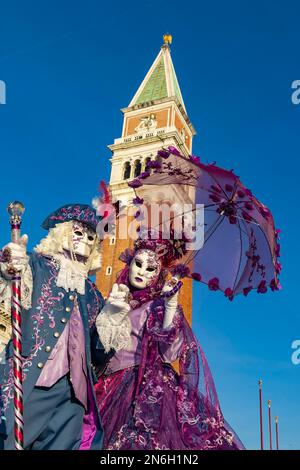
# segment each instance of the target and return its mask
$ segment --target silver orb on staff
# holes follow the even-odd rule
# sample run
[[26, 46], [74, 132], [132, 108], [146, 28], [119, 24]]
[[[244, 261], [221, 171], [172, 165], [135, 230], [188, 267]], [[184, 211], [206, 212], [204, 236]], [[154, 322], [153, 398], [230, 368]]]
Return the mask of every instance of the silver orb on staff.
[[[20, 273], [15, 271], [12, 276], [12, 293], [11, 310], [12, 322], [13, 344], [14, 383], [14, 426], [15, 446], [17, 450], [24, 450], [24, 431], [23, 408], [23, 391], [22, 368], [22, 341], [21, 318], [21, 277]], [[14, 243], [18, 243], [20, 236], [20, 229], [22, 221], [22, 215], [25, 209], [24, 205], [18, 201], [14, 201], [9, 204], [7, 210], [10, 216], [11, 232], [11, 241]]]

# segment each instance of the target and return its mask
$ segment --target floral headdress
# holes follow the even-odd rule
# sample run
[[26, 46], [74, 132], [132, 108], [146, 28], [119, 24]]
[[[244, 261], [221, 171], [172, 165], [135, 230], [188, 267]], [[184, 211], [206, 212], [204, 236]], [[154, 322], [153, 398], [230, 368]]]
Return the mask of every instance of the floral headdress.
[[161, 232], [150, 230], [149, 231], [142, 233], [138, 239], [134, 242], [134, 249], [127, 249], [121, 254], [119, 259], [129, 265], [136, 251], [144, 249], [150, 250], [156, 253], [164, 268], [170, 268], [187, 252], [186, 245], [187, 240], [183, 237], [182, 239], [174, 239], [174, 231], [170, 230], [170, 238], [164, 238], [164, 234]]

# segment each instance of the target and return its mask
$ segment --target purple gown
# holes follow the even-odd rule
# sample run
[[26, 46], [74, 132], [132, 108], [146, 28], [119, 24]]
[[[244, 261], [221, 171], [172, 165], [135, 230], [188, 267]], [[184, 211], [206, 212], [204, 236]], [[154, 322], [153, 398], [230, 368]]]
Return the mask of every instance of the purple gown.
[[[130, 350], [121, 350], [111, 358], [105, 370], [101, 375], [95, 387], [95, 391], [104, 430], [104, 449], [115, 450], [235, 450], [244, 448], [234, 432], [224, 420], [219, 404], [213, 380], [205, 356], [183, 314], [180, 306], [170, 328], [163, 329], [164, 303], [160, 300], [149, 301], [130, 311], [129, 316], [132, 323], [132, 344]], [[175, 360], [179, 360], [179, 373], [176, 372], [172, 364]]]

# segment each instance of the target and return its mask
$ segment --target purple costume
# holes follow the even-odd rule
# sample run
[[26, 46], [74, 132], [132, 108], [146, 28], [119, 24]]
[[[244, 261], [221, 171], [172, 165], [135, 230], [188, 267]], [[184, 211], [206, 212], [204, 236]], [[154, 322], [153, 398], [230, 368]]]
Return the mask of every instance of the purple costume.
[[[95, 389], [98, 404], [104, 430], [104, 448], [119, 450], [165, 449], [234, 450], [244, 448], [234, 433], [224, 421], [219, 404], [212, 377], [204, 355], [183, 315], [181, 308], [179, 308], [172, 325], [167, 329], [162, 328], [164, 308], [161, 301], [153, 301], [143, 305], [129, 313], [132, 324], [132, 349], [119, 351], [109, 362], [107, 367], [100, 377]], [[179, 375], [170, 363], [179, 358]], [[199, 384], [199, 374], [202, 379]]]
[[[140, 290], [130, 286], [127, 265], [118, 277], [117, 282], [128, 286], [132, 296], [130, 303], [131, 309], [128, 314], [131, 324], [131, 346], [116, 352], [99, 376], [95, 391], [104, 431], [104, 449], [113, 450], [236, 450], [244, 448], [234, 432], [224, 420], [218, 400], [213, 380], [204, 354], [184, 316], [182, 309], [179, 305], [172, 322], [168, 328], [164, 328], [165, 303], [161, 296], [161, 290], [165, 280], [166, 273], [164, 269], [153, 286]], [[121, 259], [129, 264], [132, 254], [127, 251]], [[175, 369], [171, 363], [178, 359], [179, 374]]]
[[[148, 312], [152, 302], [147, 302], [146, 304], [136, 309], [130, 311], [128, 315], [130, 319], [132, 327], [131, 337], [132, 343], [132, 347], [129, 349], [119, 351], [112, 357], [108, 363], [105, 371], [105, 375], [113, 374], [118, 371], [132, 367], [141, 364], [143, 331], [145, 323], [147, 319]], [[182, 335], [179, 334], [172, 344], [167, 346], [161, 345], [161, 353], [166, 363], [173, 363], [177, 358], [178, 352], [182, 343]]]

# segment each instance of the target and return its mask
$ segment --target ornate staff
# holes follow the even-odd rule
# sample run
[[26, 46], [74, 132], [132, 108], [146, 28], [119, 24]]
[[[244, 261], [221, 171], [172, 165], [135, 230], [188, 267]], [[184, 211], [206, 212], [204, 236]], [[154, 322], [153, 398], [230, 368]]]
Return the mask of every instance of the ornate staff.
[[259, 387], [259, 398], [260, 416], [260, 438], [261, 450], [265, 449], [264, 448], [263, 435], [263, 420], [262, 401], [262, 380], [260, 380], [258, 381]]
[[[22, 363], [22, 342], [21, 319], [21, 278], [20, 273], [17, 272], [13, 274], [12, 281], [12, 294], [11, 309], [12, 321], [13, 343], [13, 361], [14, 383], [14, 424], [15, 446], [17, 450], [24, 450], [24, 434], [23, 430], [24, 426], [23, 415], [23, 396]], [[20, 237], [21, 217], [25, 209], [21, 202], [17, 201], [10, 203], [7, 209], [10, 216], [11, 232], [11, 239], [13, 243], [17, 243]]]

